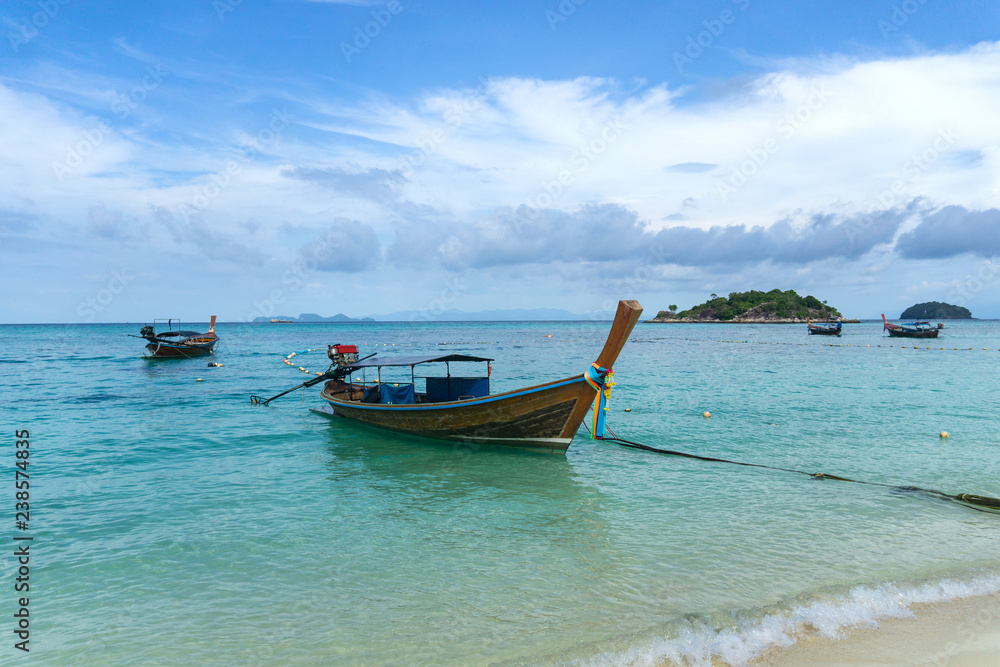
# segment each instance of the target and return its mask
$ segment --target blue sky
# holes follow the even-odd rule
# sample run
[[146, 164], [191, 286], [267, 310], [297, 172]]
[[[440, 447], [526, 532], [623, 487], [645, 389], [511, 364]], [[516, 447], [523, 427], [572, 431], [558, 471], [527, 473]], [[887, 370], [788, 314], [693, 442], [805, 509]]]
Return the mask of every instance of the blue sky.
[[859, 317], [893, 314], [918, 300], [960, 301], [980, 317], [1000, 317], [1000, 124], [1000, 15], [990, 3], [717, 1], [704, 3], [604, 2], [264, 2], [228, 0], [143, 4], [35, 0], [5, 3], [0, 11], [0, 259], [6, 288], [0, 297], [1, 322], [145, 321], [157, 317], [248, 319], [258, 315], [342, 312], [357, 316], [413, 309], [564, 308], [578, 312], [602, 311], [619, 298], [639, 298], [648, 310], [700, 302], [708, 293], [779, 287], [814, 294]]

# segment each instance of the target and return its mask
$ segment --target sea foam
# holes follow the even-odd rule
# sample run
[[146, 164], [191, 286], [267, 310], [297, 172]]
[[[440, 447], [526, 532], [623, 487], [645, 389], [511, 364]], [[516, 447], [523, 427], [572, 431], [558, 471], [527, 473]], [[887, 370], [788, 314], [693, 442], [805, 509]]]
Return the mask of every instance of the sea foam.
[[790, 646], [806, 633], [834, 639], [844, 638], [847, 628], [877, 628], [879, 619], [914, 617], [911, 606], [915, 604], [944, 602], [1000, 592], [1000, 575], [988, 575], [965, 581], [946, 580], [914, 586], [904, 586], [888, 583], [876, 586], [860, 585], [841, 595], [833, 595], [794, 607], [785, 612], [768, 614], [759, 618], [742, 620], [733, 628], [719, 629], [706, 626], [684, 629], [674, 636], [656, 640], [624, 651], [604, 654], [584, 664], [595, 666], [628, 666], [661, 665], [665, 662], [682, 665], [711, 666], [712, 660], [723, 661], [731, 665], [744, 665], [769, 649]]

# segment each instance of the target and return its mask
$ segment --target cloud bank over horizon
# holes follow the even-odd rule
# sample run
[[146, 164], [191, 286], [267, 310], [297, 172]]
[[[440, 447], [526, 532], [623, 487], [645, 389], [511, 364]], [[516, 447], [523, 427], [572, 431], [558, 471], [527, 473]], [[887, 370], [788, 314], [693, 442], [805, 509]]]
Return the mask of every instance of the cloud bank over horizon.
[[[982, 42], [957, 49], [862, 57], [808, 55], [768, 62], [758, 71], [695, 85], [676, 76], [657, 82], [582, 75], [559, 79], [507, 75], [478, 77], [473, 85], [439, 85], [394, 95], [355, 85], [350, 95], [307, 77], [276, 84], [265, 70], [234, 66], [223, 81], [183, 55], [119, 41], [117, 66], [98, 71], [52, 53], [23, 64], [22, 76], [0, 76], [0, 256], [24, 289], [41, 290], [46, 299], [7, 294], [3, 321], [78, 321], [77, 304], [124, 267], [138, 276], [96, 321], [148, 318], [151, 299], [169, 309], [221, 310], [222, 319], [244, 319], [278, 296], [284, 310], [345, 312], [354, 315], [412, 309], [436, 300], [456, 276], [467, 284], [451, 305], [468, 310], [560, 304], [584, 313], [613, 298], [640, 297], [650, 310], [729, 291], [777, 286], [816, 293], [864, 316], [909, 300], [946, 300], [1000, 252], [1000, 129], [992, 111], [1000, 107], [1000, 43]], [[210, 281], [226, 306], [185, 297], [187, 275]], [[981, 289], [965, 298], [973, 309], [1000, 317], [998, 290]], [[345, 3], [330, 3], [323, 11], [354, 11]]]

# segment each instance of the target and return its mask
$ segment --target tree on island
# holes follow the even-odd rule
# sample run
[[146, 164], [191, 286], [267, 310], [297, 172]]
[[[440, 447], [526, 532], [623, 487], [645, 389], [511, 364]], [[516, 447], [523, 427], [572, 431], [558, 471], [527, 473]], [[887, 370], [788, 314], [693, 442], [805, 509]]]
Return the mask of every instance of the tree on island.
[[678, 307], [677, 305], [669, 305], [668, 307], [671, 312], [676, 312], [676, 311]]
[[972, 319], [972, 315], [970, 311], [963, 307], [940, 302], [928, 302], [916, 304], [908, 308], [900, 315], [900, 319], [916, 319], [920, 318], [931, 319]]
[[[745, 293], [733, 292], [727, 297], [719, 297], [713, 294], [709, 300], [688, 310], [677, 313], [662, 311], [656, 316], [667, 318], [674, 317], [707, 320], [729, 321], [742, 317], [769, 319], [775, 318], [828, 319], [840, 317], [840, 311], [810, 295], [801, 298], [794, 290], [783, 291], [775, 289], [767, 292], [753, 290]], [[671, 306], [672, 311], [676, 306]]]

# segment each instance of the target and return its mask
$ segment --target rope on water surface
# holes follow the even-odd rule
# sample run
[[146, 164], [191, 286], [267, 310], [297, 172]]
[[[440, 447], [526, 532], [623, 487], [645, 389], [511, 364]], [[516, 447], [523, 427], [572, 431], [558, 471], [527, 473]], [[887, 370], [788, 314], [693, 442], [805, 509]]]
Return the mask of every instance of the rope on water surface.
[[793, 469], [705, 456], [684, 452], [654, 447], [618, 437], [610, 428], [606, 427], [612, 437], [597, 438], [631, 448], [662, 454], [710, 462], [723, 463], [806, 475], [813, 479], [841, 481], [886, 488], [898, 491], [919, 493], [951, 502], [955, 502], [978, 511], [1000, 512], [1000, 498], [996, 498], [967, 493], [949, 494], [941, 491], [913, 486], [906, 486], [860, 480], [820, 472], [814, 473]]

